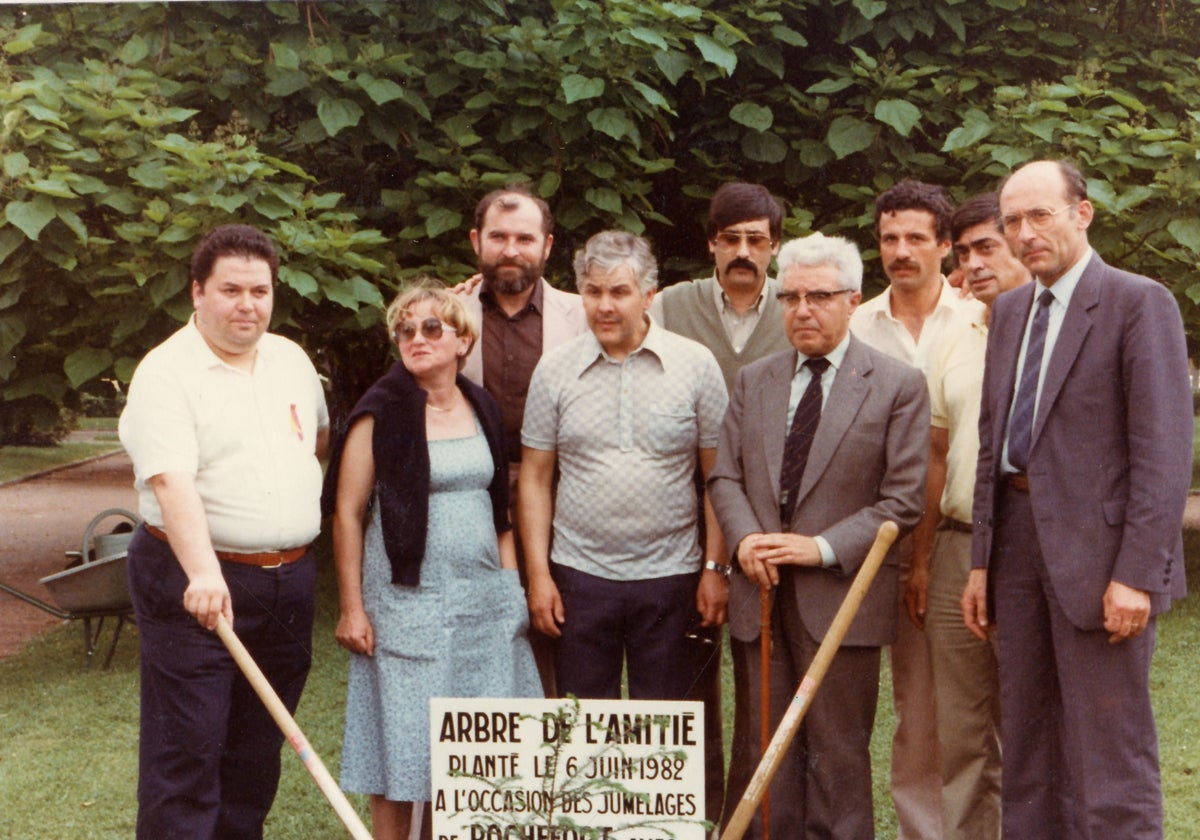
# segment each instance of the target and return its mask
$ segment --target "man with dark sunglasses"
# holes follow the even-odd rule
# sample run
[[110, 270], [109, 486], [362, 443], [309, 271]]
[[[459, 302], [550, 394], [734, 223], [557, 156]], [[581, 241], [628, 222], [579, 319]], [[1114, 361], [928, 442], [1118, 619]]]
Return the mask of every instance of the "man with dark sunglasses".
[[[706, 234], [709, 251], [714, 257], [714, 275], [669, 286], [656, 295], [650, 309], [651, 316], [666, 329], [704, 344], [716, 357], [729, 391], [741, 366], [790, 346], [780, 326], [783, 314], [776, 297], [777, 283], [767, 275], [781, 242], [783, 205], [762, 185], [731, 181], [718, 188], [711, 199]], [[725, 789], [720, 683], [720, 644], [703, 650], [701, 672], [693, 698], [705, 701], [706, 818], [715, 823], [720, 820]], [[731, 794], [740, 798], [741, 790]]]
[[705, 344], [718, 360], [728, 389], [732, 388], [737, 371], [745, 364], [789, 346], [780, 328], [783, 313], [776, 299], [777, 283], [767, 275], [781, 244], [783, 205], [762, 185], [731, 181], [718, 188], [711, 199], [706, 233], [709, 251], [714, 257], [714, 275], [669, 286], [656, 296], [650, 310], [651, 316], [667, 329]]

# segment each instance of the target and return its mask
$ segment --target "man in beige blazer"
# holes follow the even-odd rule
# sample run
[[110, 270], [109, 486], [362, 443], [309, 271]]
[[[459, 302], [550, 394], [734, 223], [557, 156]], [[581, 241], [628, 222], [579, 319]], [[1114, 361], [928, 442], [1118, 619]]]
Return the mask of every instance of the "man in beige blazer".
[[[480, 326], [480, 338], [470, 350], [463, 372], [468, 379], [483, 386], [500, 404], [509, 454], [510, 512], [514, 522], [517, 503], [516, 485], [521, 457], [521, 433], [527, 392], [534, 367], [544, 353], [589, 330], [579, 294], [557, 290], [544, 279], [543, 272], [553, 244], [553, 218], [549, 206], [519, 183], [488, 193], [477, 203], [470, 239], [477, 256], [481, 281], [463, 284], [467, 310]], [[531, 639], [546, 695], [556, 697], [550, 640], [534, 631]], [[518, 541], [519, 562], [525, 567]]]
[[[784, 244], [778, 257], [783, 326], [794, 349], [772, 354], [739, 371], [708, 486], [722, 531], [737, 563], [729, 599], [736, 694], [735, 730], [729, 781], [730, 793], [744, 790], [760, 758], [760, 622], [754, 610], [734, 609], [737, 603], [758, 602], [760, 587], [768, 587], [772, 596], [771, 725], [782, 717], [883, 521], [895, 521], [904, 532], [914, 527], [923, 509], [929, 429], [928, 393], [921, 372], [874, 349], [849, 335], [849, 319], [861, 298], [862, 263], [856, 247], [845, 239], [816, 235]], [[821, 836], [851, 840], [874, 837], [869, 743], [875, 714], [881, 648], [896, 638], [898, 572], [894, 552], [880, 569], [771, 787], [771, 837], [775, 840]], [[786, 489], [785, 448], [806, 433], [812, 443], [795, 489]], [[820, 402], [819, 419], [802, 435], [793, 428], [794, 415], [810, 416], [814, 397]], [[761, 836], [761, 816], [756, 816], [750, 835]]]

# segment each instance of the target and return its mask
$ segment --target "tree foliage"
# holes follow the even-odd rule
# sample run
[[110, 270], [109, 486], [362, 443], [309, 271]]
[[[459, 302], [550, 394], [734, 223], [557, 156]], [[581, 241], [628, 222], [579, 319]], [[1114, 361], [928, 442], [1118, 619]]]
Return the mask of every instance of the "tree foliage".
[[456, 280], [473, 270], [466, 235], [474, 202], [487, 189], [523, 179], [553, 205], [560, 229], [551, 274], [565, 283], [569, 251], [597, 229], [619, 227], [650, 235], [671, 279], [706, 269], [702, 222], [708, 198], [721, 181], [738, 178], [764, 183], [790, 203], [787, 233], [841, 232], [872, 254], [871, 201], [903, 176], [940, 182], [960, 198], [989, 188], [1015, 165], [1040, 156], [1067, 156], [1079, 162], [1100, 212], [1092, 240], [1107, 259], [1165, 280], [1179, 296], [1194, 337], [1199, 334], [1200, 156], [1200, 1], [864, 0], [467, 0], [307, 3], [55, 5], [0, 8], [0, 189], [0, 384], [5, 416], [45, 420], [105, 376], [127, 381], [139, 357], [190, 312], [185, 261], [199, 234], [231, 218], [263, 226], [285, 251], [275, 327], [299, 337], [351, 393], [378, 373], [385, 352], [381, 336], [368, 332], [400, 278], [421, 271]]

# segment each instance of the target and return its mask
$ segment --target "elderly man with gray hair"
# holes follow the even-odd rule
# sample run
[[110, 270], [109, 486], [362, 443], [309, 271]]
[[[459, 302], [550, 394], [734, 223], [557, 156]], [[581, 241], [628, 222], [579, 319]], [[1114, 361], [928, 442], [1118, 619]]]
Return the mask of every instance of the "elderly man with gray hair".
[[523, 456], [519, 480], [518, 523], [526, 554], [529, 608], [534, 626], [554, 639], [558, 692], [585, 698], [620, 698], [622, 666], [627, 666], [629, 697], [641, 699], [685, 699], [695, 671], [695, 647], [685, 637], [697, 626], [717, 626], [725, 620], [729, 570], [708, 503], [703, 503], [710, 538], [702, 548], [698, 534], [699, 506], [691, 479], [698, 464], [706, 477], [715, 460], [717, 439], [727, 400], [722, 374], [711, 352], [701, 344], [666, 331], [646, 314], [657, 289], [657, 265], [646, 240], [622, 231], [605, 231], [590, 238], [574, 257], [575, 275], [590, 330], [541, 357], [531, 380], [522, 431]]
[[[869, 347], [849, 333], [850, 318], [861, 299], [862, 264], [856, 247], [846, 239], [815, 234], [783, 245], [777, 259], [783, 329], [793, 347], [743, 367], [735, 382], [708, 488], [723, 534], [741, 572], [732, 578], [731, 602], [758, 602], [760, 589], [770, 596], [769, 722], [774, 729], [789, 707], [794, 690], [810, 666], [882, 522], [889, 519], [909, 531], [923, 511], [929, 429], [929, 397], [921, 371]], [[898, 569], [894, 550], [876, 576], [771, 785], [770, 836], [776, 840], [815, 837], [863, 840], [874, 837], [870, 745], [879, 684], [880, 649], [896, 638]], [[759, 761], [762, 708], [761, 619], [752, 611], [733, 609], [729, 620], [736, 692], [735, 726], [728, 787], [730, 797], [742, 795]], [[747, 837], [763, 836], [760, 814]]]

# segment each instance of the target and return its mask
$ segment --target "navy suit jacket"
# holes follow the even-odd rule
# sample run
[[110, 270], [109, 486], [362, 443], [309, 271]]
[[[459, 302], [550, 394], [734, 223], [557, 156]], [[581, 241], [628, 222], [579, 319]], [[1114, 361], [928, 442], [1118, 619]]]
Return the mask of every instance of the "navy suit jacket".
[[[1167, 289], [1153, 280], [1108, 266], [1093, 253], [1074, 291], [1048, 365], [1034, 423], [1027, 471], [1037, 539], [1057, 598], [1070, 621], [1084, 631], [1103, 627], [1103, 595], [1111, 579], [1150, 594], [1153, 614], [1166, 609], [1172, 600], [1186, 594], [1181, 534], [1182, 517], [1191, 478], [1193, 411], [1184, 330], [1177, 304]], [[986, 568], [993, 554], [994, 516], [1006, 424], [1013, 396], [1017, 360], [1036, 286], [1032, 283], [999, 296], [992, 310], [980, 418], [980, 446], [974, 507], [973, 568]]]

